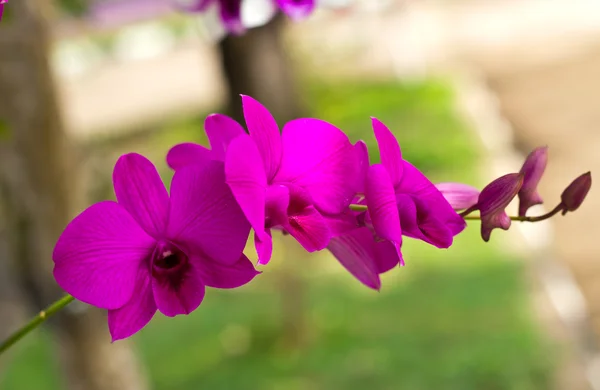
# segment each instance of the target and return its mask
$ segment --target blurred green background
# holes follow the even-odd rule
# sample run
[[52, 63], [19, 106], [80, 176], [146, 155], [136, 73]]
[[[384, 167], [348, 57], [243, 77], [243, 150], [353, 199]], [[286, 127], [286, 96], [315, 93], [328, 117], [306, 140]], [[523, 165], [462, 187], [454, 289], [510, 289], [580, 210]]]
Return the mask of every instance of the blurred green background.
[[[501, 251], [502, 233], [496, 232], [490, 244], [481, 242], [478, 223], [472, 223], [449, 250], [438, 250], [408, 239], [402, 246], [407, 265], [383, 276], [383, 289], [378, 293], [361, 286], [326, 252], [310, 256], [277, 238], [274, 258], [253, 283], [234, 291], [209, 290], [201, 307], [188, 317], [166, 318], [158, 313], [150, 325], [132, 338], [145, 363], [153, 388], [159, 390], [236, 389], [335, 389], [540, 390], [549, 388], [557, 355], [554, 346], [544, 338], [532, 313], [523, 263]], [[373, 159], [377, 159], [368, 117], [377, 116], [397, 134], [405, 157], [434, 180], [461, 181], [476, 185], [480, 184], [476, 176], [481, 159], [475, 139], [455, 113], [453, 93], [442, 79], [407, 83], [390, 82], [346, 81], [333, 84], [318, 80], [306, 81], [303, 97], [312, 115], [333, 123], [348, 133], [352, 140], [366, 139]], [[135, 137], [116, 143], [100, 139], [89, 145], [91, 153], [106, 161], [93, 196], [100, 199], [111, 196], [110, 173], [115, 154], [133, 150], [149, 155], [168, 179], [170, 174], [163, 160], [168, 148], [179, 141], [205, 142], [201, 117], [176, 120], [139, 139]], [[46, 330], [41, 330], [19, 344], [0, 382], [0, 390], [57, 389], [61, 387]]]

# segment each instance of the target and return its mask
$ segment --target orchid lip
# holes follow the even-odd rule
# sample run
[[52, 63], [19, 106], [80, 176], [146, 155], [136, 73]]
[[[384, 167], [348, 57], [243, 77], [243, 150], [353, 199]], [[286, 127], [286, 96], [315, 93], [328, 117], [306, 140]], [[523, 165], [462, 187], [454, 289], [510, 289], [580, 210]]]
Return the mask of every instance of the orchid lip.
[[169, 275], [179, 274], [186, 271], [187, 269], [189, 261], [187, 254], [178, 247], [172, 243], [168, 242], [159, 242], [156, 247], [152, 256], [152, 275], [156, 278], [169, 277]]

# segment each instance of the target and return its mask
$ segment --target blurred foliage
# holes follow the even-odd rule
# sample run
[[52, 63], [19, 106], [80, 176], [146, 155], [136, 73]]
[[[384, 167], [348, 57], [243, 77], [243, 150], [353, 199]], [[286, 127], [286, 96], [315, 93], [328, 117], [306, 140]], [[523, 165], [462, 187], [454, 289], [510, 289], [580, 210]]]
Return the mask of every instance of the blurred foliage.
[[[308, 339], [298, 348], [291, 350], [282, 343], [282, 304], [277, 270], [282, 261], [294, 261], [294, 251], [277, 241], [274, 259], [255, 282], [235, 291], [209, 290], [201, 308], [188, 317], [166, 318], [158, 314], [148, 327], [133, 337], [147, 366], [154, 390], [222, 390], [262, 389], [269, 390], [391, 389], [410, 390], [540, 390], [549, 388], [557, 352], [542, 336], [533, 317], [525, 280], [523, 263], [509, 258], [493, 244], [508, 238], [497, 232], [491, 245], [480, 241], [477, 222], [457, 238], [451, 250], [440, 250], [406, 239], [403, 249], [407, 266], [384, 275], [382, 292], [378, 293], [361, 286], [326, 252], [313, 255], [309, 261], [297, 265], [298, 276], [307, 280], [308, 295], [304, 306]], [[477, 145], [454, 113], [452, 93], [442, 81], [407, 85], [393, 82], [369, 83], [312, 84], [306, 90], [313, 116], [330, 121], [346, 131], [353, 140], [365, 138], [373, 155], [375, 151], [369, 116], [375, 116], [384, 121], [398, 135], [405, 157], [434, 177], [457, 180], [474, 180], [473, 167], [477, 165]], [[0, 389], [61, 389], [46, 333], [40, 332], [18, 347], [8, 370], [0, 380]], [[156, 131], [142, 141], [134, 138], [110, 153], [132, 150], [148, 154], [168, 178], [164, 155], [171, 145], [184, 141], [205, 142], [200, 119], [182, 119]]]

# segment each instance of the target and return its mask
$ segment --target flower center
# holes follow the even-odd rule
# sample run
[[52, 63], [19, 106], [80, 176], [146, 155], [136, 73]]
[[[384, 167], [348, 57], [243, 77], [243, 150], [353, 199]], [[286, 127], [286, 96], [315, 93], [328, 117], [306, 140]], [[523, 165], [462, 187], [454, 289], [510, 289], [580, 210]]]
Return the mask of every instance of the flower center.
[[188, 262], [188, 258], [186, 254], [174, 244], [167, 242], [161, 242], [156, 247], [153, 255], [152, 264], [152, 268], [154, 276], [170, 274], [178, 274], [184, 272], [187, 268]]

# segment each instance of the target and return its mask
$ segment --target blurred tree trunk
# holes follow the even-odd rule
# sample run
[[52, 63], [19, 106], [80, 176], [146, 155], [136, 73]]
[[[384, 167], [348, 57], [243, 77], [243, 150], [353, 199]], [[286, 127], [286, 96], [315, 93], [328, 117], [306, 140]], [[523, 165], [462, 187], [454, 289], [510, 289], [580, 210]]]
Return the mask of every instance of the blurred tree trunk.
[[[285, 122], [303, 115], [304, 110], [301, 105], [297, 92], [293, 67], [284, 46], [283, 31], [286, 21], [282, 14], [278, 14], [273, 20], [263, 26], [251, 29], [241, 36], [229, 35], [220, 42], [221, 61], [228, 89], [228, 104], [230, 114], [243, 124], [243, 115], [240, 94], [250, 95], [267, 107], [281, 127]], [[297, 252], [288, 259], [278, 258], [276, 251], [273, 256], [282, 263], [276, 267], [282, 312], [281, 341], [285, 348], [297, 348], [302, 346], [306, 340], [305, 296], [307, 295], [307, 284], [296, 268], [301, 266], [300, 262], [294, 261], [303, 255]]]
[[301, 116], [303, 112], [297, 93], [292, 64], [285, 49], [282, 33], [285, 25], [285, 20], [280, 13], [270, 22], [263, 26], [248, 30], [246, 34], [239, 36], [229, 35], [220, 42], [220, 49], [222, 64], [228, 88], [229, 106], [231, 114], [239, 120], [243, 120], [239, 94], [246, 94], [258, 100], [269, 109], [280, 125], [291, 119]]
[[[37, 311], [64, 294], [56, 284], [52, 275], [52, 254], [54, 243], [71, 217], [77, 194], [74, 167], [64, 131], [58, 98], [49, 62], [51, 42], [49, 23], [51, 19], [51, 5], [49, 0], [16, 0], [7, 5], [8, 17], [0, 23], [0, 117], [3, 123], [4, 132], [0, 150], [0, 177], [10, 256], [15, 274], [14, 278], [27, 301]], [[145, 377], [141, 374], [137, 359], [126, 342], [111, 344], [104, 313], [75, 302], [52, 322], [56, 343], [69, 390], [142, 390], [147, 388]]]

